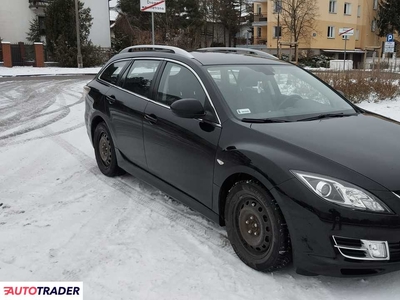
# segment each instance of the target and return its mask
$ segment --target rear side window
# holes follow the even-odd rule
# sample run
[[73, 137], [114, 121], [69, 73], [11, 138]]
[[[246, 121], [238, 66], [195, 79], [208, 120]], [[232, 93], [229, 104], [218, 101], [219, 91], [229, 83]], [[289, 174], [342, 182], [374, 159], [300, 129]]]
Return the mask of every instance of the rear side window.
[[166, 67], [162, 76], [160, 85], [158, 90], [158, 94], [157, 101], [166, 105], [170, 105], [177, 100], [185, 98], [193, 98], [199, 100], [204, 106], [206, 99], [206, 95], [200, 83], [194, 74], [188, 69], [180, 65], [172, 63], [168, 63]]
[[113, 63], [111, 65], [107, 67], [107, 68], [102, 74], [100, 78], [101, 79], [107, 82], [114, 84], [116, 84], [120, 76], [121, 72], [124, 68], [129, 62], [130, 61], [121, 61]]
[[134, 63], [128, 72], [124, 82], [123, 88], [132, 92], [138, 94], [147, 98], [150, 98], [150, 92], [151, 94], [150, 88], [155, 75], [160, 64], [160, 61], [150, 60], [139, 60], [134, 62]]

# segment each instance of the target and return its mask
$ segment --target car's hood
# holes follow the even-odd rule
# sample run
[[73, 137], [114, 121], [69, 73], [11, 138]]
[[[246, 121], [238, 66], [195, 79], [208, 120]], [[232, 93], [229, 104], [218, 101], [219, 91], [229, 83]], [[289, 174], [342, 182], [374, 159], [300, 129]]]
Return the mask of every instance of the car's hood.
[[372, 113], [365, 113], [360, 115], [340, 118], [335, 118], [313, 121], [272, 124], [253, 124], [252, 128], [265, 134], [302, 148], [336, 162], [372, 179], [376, 182], [393, 191], [400, 191], [400, 123]]

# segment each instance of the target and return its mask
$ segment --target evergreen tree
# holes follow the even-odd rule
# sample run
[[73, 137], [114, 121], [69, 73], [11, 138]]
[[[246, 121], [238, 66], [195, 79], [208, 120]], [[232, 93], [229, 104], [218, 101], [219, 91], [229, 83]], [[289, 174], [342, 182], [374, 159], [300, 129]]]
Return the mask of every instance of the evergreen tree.
[[377, 19], [377, 23], [379, 32], [379, 36], [384, 36], [390, 33], [396, 33], [394, 32], [400, 33], [400, 0], [383, 0], [379, 2], [379, 7]]
[[[46, 41], [48, 49], [58, 63], [62, 66], [72, 67], [77, 65], [77, 38], [75, 16], [75, 0], [52, 0], [46, 8], [45, 12], [46, 14], [45, 22], [46, 28]], [[83, 63], [85, 67], [101, 64], [101, 59], [99, 55], [99, 47], [94, 47], [89, 38], [90, 31], [92, 24], [91, 8], [84, 8], [84, 4], [78, 1], [80, 24], [80, 40], [82, 48]]]
[[229, 36], [228, 43], [228, 47], [232, 46], [232, 42], [234, 39], [234, 47], [236, 44], [236, 38], [235, 40], [236, 35], [239, 30], [240, 19], [241, 9], [241, 1], [237, 0], [219, 0], [220, 5], [218, 11], [218, 18], [224, 27], [227, 31]]
[[27, 40], [32, 43], [41, 41], [41, 36], [40, 29], [39, 20], [36, 16], [30, 23], [30, 27], [28, 32], [27, 33]]
[[[190, 49], [197, 48], [200, 41], [203, 26], [205, 22], [205, 13], [206, 9], [203, 4], [205, 0], [176, 0], [167, 2], [165, 14], [159, 13], [155, 14], [156, 43], [165, 43]], [[119, 0], [117, 8], [121, 11], [115, 26], [115, 32], [116, 36], [113, 44], [114, 48], [123, 48], [123, 46], [130, 46], [124, 43], [139, 44], [151, 42], [151, 14], [146, 12], [140, 12], [140, 0]]]
[[[71, 47], [77, 47], [75, 13], [75, 4], [74, 0], [52, 0], [46, 8], [46, 17], [45, 21], [46, 25], [46, 39], [48, 47], [51, 52], [54, 52], [54, 45], [60, 37]], [[80, 1], [78, 3], [79, 8], [80, 26], [80, 33], [81, 43], [84, 44], [88, 42], [89, 35], [93, 20], [90, 8], [84, 8], [84, 4]]]

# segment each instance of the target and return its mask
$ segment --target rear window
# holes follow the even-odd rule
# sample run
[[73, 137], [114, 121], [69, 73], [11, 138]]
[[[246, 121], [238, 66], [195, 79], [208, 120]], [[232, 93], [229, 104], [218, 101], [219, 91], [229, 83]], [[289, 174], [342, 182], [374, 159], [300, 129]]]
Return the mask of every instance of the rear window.
[[124, 68], [130, 61], [121, 61], [113, 63], [107, 67], [100, 77], [100, 79], [110, 83], [115, 84], [117, 83], [120, 76], [121, 72]]

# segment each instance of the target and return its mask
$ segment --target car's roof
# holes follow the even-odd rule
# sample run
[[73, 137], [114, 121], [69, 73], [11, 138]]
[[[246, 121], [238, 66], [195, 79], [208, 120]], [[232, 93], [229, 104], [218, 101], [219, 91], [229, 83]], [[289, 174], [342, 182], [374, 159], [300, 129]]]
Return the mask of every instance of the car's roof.
[[255, 55], [248, 54], [234, 53], [209, 52], [201, 52], [196, 51], [190, 52], [194, 57], [194, 58], [204, 65], [209, 65], [232, 64], [275, 64], [273, 65], [280, 64], [285, 64], [287, 63], [271, 58], [266, 58]]
[[264, 64], [277, 65], [288, 64], [285, 62], [281, 61], [270, 55], [254, 49], [254, 54], [246, 52], [253, 52], [253, 49], [233, 48], [207, 48], [196, 50], [191, 53], [179, 48], [170, 46], [148, 45], [139, 45], [126, 48], [112, 58], [114, 60], [122, 58], [147, 57], [175, 59], [183, 62], [187, 62], [191, 60], [195, 60], [202, 65], [230, 65], [228, 64], [236, 65], [240, 64], [245, 65], [254, 64]]

